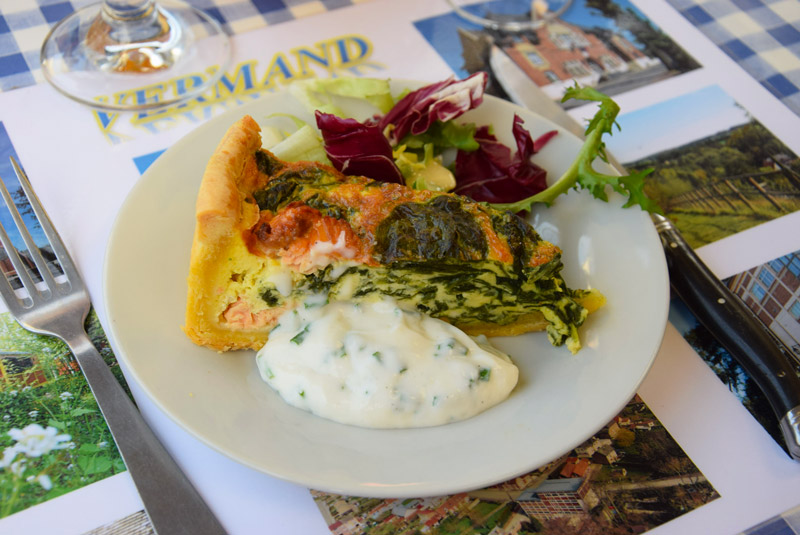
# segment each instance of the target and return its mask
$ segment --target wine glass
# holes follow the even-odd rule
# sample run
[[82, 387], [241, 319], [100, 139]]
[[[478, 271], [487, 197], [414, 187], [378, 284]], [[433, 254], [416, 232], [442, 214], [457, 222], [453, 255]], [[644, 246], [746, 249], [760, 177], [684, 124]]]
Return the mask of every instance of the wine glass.
[[229, 65], [231, 54], [230, 39], [218, 22], [200, 10], [174, 0], [104, 0], [100, 3], [80, 8], [56, 24], [45, 39], [41, 52], [41, 64], [44, 76], [58, 91], [77, 101], [101, 109], [117, 111], [142, 111], [166, 107], [197, 97], [215, 84]]

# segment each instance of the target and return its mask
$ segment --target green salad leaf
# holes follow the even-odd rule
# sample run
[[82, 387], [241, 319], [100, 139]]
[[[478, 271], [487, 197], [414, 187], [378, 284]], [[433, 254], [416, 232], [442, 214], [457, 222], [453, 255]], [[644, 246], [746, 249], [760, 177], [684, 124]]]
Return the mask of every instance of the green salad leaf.
[[367, 102], [379, 110], [381, 114], [385, 114], [396, 104], [390, 90], [390, 84], [388, 79], [342, 77], [326, 79], [316, 78], [296, 81], [289, 86], [290, 92], [308, 109], [313, 111], [317, 110], [344, 118], [345, 114], [336, 99], [361, 99]]
[[581, 87], [576, 85], [565, 92], [562, 102], [571, 99], [594, 101], [599, 102], [599, 109], [587, 126], [584, 143], [574, 161], [558, 180], [544, 190], [530, 197], [511, 203], [492, 204], [493, 207], [514, 212], [530, 211], [533, 205], [539, 203], [550, 205], [560, 195], [572, 189], [579, 190], [587, 190], [597, 199], [608, 201], [607, 187], [627, 197], [624, 207], [639, 206], [646, 211], [660, 213], [661, 208], [644, 193], [644, 178], [653, 171], [648, 169], [623, 176], [602, 173], [594, 169], [593, 164], [598, 157], [603, 161], [608, 163], [603, 136], [612, 132], [614, 126], [619, 127], [616, 121], [620, 108], [610, 97], [590, 87]]

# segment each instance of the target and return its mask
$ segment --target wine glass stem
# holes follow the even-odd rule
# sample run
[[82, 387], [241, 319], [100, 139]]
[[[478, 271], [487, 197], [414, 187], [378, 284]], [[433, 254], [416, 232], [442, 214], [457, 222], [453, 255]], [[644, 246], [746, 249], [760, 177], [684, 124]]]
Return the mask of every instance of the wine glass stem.
[[130, 20], [137, 19], [148, 16], [155, 11], [155, 4], [154, 0], [105, 0], [103, 4], [104, 16], [119, 20]]
[[155, 0], [104, 0], [101, 12], [101, 16], [109, 30], [109, 36], [114, 40], [120, 43], [135, 43], [154, 39], [166, 32], [163, 21], [159, 19], [159, 11], [156, 7]]

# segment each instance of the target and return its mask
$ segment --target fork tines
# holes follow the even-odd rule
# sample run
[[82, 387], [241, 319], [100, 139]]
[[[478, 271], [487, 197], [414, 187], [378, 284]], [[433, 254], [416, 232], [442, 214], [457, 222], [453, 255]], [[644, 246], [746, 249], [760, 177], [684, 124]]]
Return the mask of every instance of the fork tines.
[[[69, 283], [56, 281], [53, 272], [47, 265], [52, 265], [56, 274], [71, 272], [77, 274], [59, 236], [42, 206], [27, 177], [14, 158], [10, 158], [15, 173], [55, 257], [48, 262], [35, 242], [12, 198], [4, 182], [0, 179], [0, 192], [20, 234], [27, 248], [27, 254], [19, 252], [12, 243], [5, 229], [0, 223], [0, 240], [21, 284], [27, 292], [29, 298], [22, 298], [21, 305], [26, 309], [33, 303], [29, 300], [51, 292], [56, 292]], [[12, 280], [6, 273], [7, 286], [0, 282], [0, 289], [11, 310], [12, 304], [9, 298], [14, 294]], [[45, 288], [40, 290], [35, 279], [43, 281]], [[12, 291], [8, 291], [10, 285]]]

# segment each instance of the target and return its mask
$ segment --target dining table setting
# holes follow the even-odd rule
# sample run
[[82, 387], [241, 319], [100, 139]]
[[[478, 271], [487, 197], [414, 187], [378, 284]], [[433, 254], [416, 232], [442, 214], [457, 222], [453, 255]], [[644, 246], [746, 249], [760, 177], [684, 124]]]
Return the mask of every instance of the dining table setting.
[[[800, 79], [800, 2], [793, 0], [98, 0], [2, 0], [0, 12], [0, 267], [0, 534], [90, 535], [345, 535], [800, 534]], [[356, 184], [364, 196], [396, 190], [377, 203], [372, 258], [351, 248], [369, 230], [349, 226], [373, 208], [343, 206]], [[311, 240], [301, 265], [279, 233], [284, 216]], [[537, 328], [504, 329], [528, 318], [517, 303], [536, 298]], [[489, 387], [506, 388], [501, 397], [478, 399]], [[460, 394], [443, 393], [460, 380]]]

